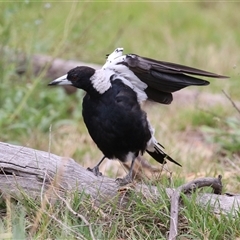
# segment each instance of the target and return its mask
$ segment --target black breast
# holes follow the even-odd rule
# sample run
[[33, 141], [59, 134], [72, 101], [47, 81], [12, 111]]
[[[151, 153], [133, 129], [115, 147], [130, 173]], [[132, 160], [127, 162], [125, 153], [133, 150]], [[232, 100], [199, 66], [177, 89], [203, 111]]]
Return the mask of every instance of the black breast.
[[145, 112], [142, 111], [138, 102], [136, 94], [131, 88], [125, 85], [119, 80], [114, 80], [110, 89], [103, 94], [96, 96], [92, 96], [88, 94], [84, 97], [83, 104], [83, 117], [89, 133], [94, 141], [105, 156], [111, 159], [116, 158], [124, 162], [126, 155], [130, 152], [138, 153], [140, 151], [145, 151], [147, 143], [151, 137], [151, 136]]

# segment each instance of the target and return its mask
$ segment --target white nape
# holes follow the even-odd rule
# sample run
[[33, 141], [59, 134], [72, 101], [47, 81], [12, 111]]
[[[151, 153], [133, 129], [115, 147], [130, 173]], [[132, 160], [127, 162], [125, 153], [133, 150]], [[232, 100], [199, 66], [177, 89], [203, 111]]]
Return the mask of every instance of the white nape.
[[[123, 48], [117, 48], [109, 55], [105, 63], [102, 68], [103, 71], [106, 71], [106, 75], [109, 75], [111, 72], [116, 75], [113, 80], [115, 79], [119, 79], [125, 84], [130, 87], [135, 91], [137, 95], [138, 101], [140, 103], [144, 102], [147, 98], [147, 96], [144, 90], [147, 88], [147, 84], [143, 82], [125, 65], [121, 64], [122, 63], [126, 62], [126, 55], [122, 55], [123, 53]], [[107, 71], [111, 70], [110, 71], [110, 72]]]

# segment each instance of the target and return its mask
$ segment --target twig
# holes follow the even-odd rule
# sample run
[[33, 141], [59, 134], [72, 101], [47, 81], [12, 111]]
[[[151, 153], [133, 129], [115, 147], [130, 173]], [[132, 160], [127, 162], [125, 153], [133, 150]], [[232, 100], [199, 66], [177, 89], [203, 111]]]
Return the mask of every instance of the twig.
[[63, 229], [66, 229], [74, 233], [75, 234], [75, 238], [78, 239], [84, 240], [87, 238], [83, 238], [85, 237], [80, 233], [75, 231], [71, 228], [66, 225], [58, 219], [53, 215], [49, 214], [48, 211], [44, 210], [44, 213], [50, 217], [52, 219], [62, 226], [65, 228]]
[[204, 187], [207, 186], [211, 186], [213, 189], [215, 194], [221, 194], [222, 192], [222, 184], [221, 180], [222, 176], [220, 175], [219, 174], [218, 178], [209, 178], [211, 177], [206, 178], [202, 178], [196, 179], [177, 188], [172, 195], [171, 200], [171, 212], [170, 210], [171, 215], [169, 236], [168, 239], [171, 240], [175, 240], [178, 234], [178, 222], [179, 202], [181, 193], [185, 193], [184, 194], [192, 192], [198, 188]]
[[234, 167], [236, 171], [239, 172], [240, 172], [240, 167], [239, 167], [231, 160], [227, 157], [226, 156], [225, 160], [228, 161], [229, 164], [232, 165], [233, 169]]
[[58, 198], [65, 203], [66, 206], [71, 213], [81, 219], [86, 225], [87, 226], [89, 227], [90, 235], [91, 233], [91, 238], [92, 240], [96, 240], [93, 233], [91, 226], [91, 225], [86, 219], [84, 216], [78, 213], [73, 210], [68, 202], [57, 193], [55, 189], [53, 189], [53, 190]]
[[240, 114], [240, 110], [235, 103], [227, 93], [223, 90], [222, 91], [224, 94], [229, 100], [232, 104], [235, 109], [236, 109], [239, 114]]

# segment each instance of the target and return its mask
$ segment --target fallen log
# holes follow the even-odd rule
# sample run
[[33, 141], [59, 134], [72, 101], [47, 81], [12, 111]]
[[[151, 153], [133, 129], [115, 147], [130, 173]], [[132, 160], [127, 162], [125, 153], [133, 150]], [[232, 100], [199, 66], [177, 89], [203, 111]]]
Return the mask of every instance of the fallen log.
[[[5, 194], [9, 194], [13, 197], [20, 198], [23, 190], [31, 197], [40, 197], [43, 193], [47, 191], [54, 181], [57, 190], [63, 192], [77, 190], [81, 192], [83, 191], [99, 202], [109, 200], [119, 195], [119, 187], [115, 180], [105, 176], [97, 177], [70, 158], [64, 158], [50, 153], [16, 145], [0, 142], [0, 191]], [[197, 200], [197, 204], [204, 206], [210, 204], [214, 212], [228, 214], [230, 213], [234, 215], [234, 213], [240, 210], [240, 195], [229, 194], [221, 195], [206, 193], [198, 194]], [[161, 198], [158, 188], [154, 186], [149, 186], [139, 183], [134, 186], [134, 191], [141, 192], [151, 198]], [[174, 192], [174, 189], [167, 188], [166, 191], [170, 198]]]

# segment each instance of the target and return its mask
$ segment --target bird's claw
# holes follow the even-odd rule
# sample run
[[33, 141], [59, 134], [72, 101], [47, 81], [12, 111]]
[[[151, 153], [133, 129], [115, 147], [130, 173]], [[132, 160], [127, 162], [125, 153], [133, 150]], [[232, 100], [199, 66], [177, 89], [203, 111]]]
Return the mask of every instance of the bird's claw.
[[100, 172], [98, 167], [89, 168], [88, 166], [87, 170], [91, 172], [96, 176], [102, 176], [102, 173]]
[[131, 183], [133, 182], [131, 181], [133, 181], [131, 176], [127, 175], [123, 178], [117, 178], [115, 181], [120, 185], [118, 186], [123, 186], [128, 184]]

